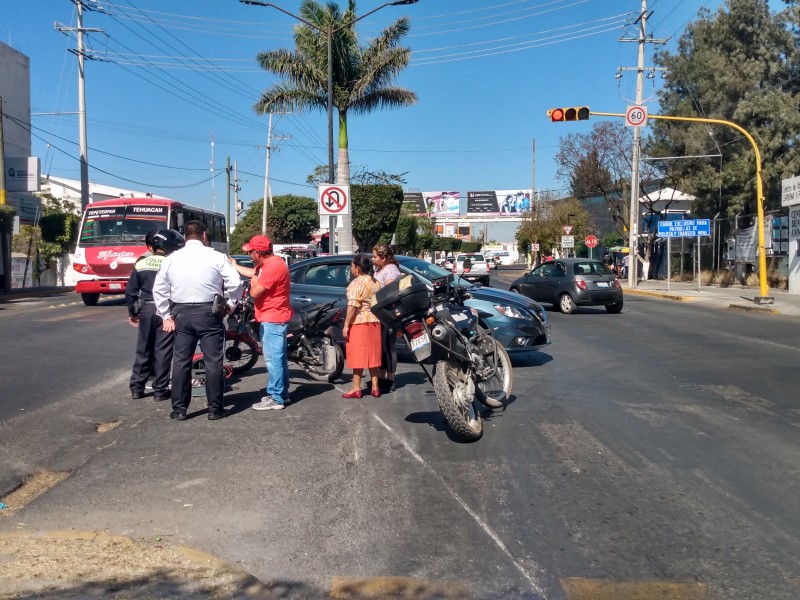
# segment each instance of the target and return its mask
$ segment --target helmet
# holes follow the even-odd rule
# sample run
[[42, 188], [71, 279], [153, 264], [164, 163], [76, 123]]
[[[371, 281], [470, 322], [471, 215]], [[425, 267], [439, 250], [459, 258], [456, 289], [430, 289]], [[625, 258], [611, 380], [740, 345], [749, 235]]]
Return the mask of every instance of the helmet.
[[185, 245], [185, 241], [182, 235], [175, 230], [167, 229], [163, 229], [155, 232], [148, 243], [154, 250], [160, 249], [167, 255], [181, 248]]

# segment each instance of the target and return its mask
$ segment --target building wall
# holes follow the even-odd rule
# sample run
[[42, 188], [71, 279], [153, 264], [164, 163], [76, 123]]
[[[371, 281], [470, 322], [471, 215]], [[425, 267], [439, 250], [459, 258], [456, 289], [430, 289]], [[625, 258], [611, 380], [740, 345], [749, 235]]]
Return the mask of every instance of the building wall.
[[29, 131], [20, 126], [10, 119], [14, 118], [25, 123], [30, 123], [30, 63], [29, 58], [0, 41], [0, 95], [3, 99], [3, 112], [6, 117], [3, 124], [4, 132], [5, 157], [29, 157], [31, 153], [31, 137]]

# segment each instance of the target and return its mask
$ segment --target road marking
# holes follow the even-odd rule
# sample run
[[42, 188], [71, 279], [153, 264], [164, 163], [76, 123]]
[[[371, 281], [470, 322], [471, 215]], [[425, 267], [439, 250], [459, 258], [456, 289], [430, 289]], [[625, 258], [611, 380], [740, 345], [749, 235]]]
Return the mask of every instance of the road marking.
[[[444, 479], [411, 447], [409, 443], [378, 416], [373, 414], [375, 419], [401, 443], [404, 447], [442, 486], [473, 519], [495, 543], [529, 583], [535, 593], [545, 598], [543, 590], [534, 575], [530, 574], [514, 557], [495, 531], [489, 525], [485, 523], [475, 511], [471, 509], [464, 499], [454, 490], [450, 487]], [[534, 571], [540, 571], [539, 567], [534, 564]]]
[[596, 579], [574, 578], [566, 578], [561, 580], [561, 585], [565, 592], [568, 600], [713, 600], [708, 584], [659, 581], [613, 581]]

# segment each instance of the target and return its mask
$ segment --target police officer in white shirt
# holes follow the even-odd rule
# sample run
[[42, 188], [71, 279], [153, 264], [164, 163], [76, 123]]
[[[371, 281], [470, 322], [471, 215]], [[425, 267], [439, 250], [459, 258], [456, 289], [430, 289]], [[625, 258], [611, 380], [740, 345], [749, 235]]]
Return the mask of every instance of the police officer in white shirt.
[[228, 262], [225, 255], [209, 247], [206, 227], [201, 221], [188, 221], [184, 227], [185, 247], [169, 255], [162, 263], [153, 288], [153, 296], [158, 314], [163, 318], [163, 331], [175, 331], [175, 337], [173, 350], [171, 399], [173, 408], [170, 419], [185, 420], [191, 397], [191, 365], [197, 342], [201, 343], [206, 374], [206, 393], [208, 401], [208, 419], [215, 420], [224, 417], [223, 393], [224, 389], [223, 360], [225, 332], [223, 316], [213, 312], [214, 297], [227, 292], [230, 298], [229, 310], [241, 296], [242, 283], [238, 273]]

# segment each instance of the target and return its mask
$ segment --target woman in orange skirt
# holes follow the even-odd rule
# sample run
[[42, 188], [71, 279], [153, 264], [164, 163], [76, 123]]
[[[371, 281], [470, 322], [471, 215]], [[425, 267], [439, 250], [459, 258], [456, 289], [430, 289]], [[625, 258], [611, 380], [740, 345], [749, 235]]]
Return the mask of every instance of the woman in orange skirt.
[[382, 339], [380, 322], [370, 311], [372, 296], [380, 289], [380, 285], [371, 274], [371, 257], [364, 254], [354, 255], [351, 265], [352, 280], [347, 289], [347, 311], [342, 332], [346, 342], [347, 367], [353, 369], [352, 389], [341, 396], [345, 398], [361, 398], [363, 395], [361, 387], [364, 367], [369, 370], [372, 396], [379, 397], [378, 375], [382, 357]]

